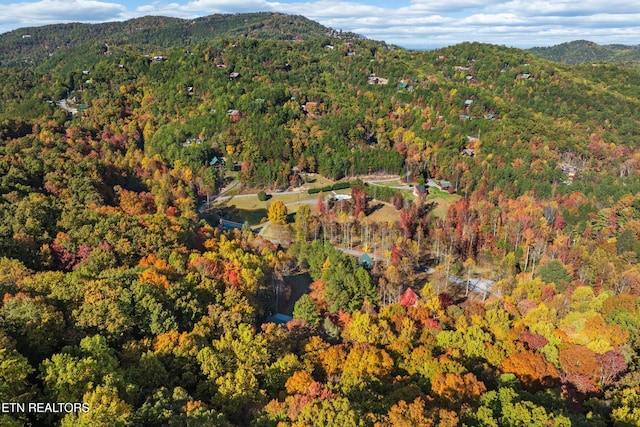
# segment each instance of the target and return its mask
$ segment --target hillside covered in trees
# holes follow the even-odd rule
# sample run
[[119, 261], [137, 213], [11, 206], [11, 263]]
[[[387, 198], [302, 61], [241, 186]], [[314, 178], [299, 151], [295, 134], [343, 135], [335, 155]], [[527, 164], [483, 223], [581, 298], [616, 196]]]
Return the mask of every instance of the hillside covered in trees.
[[535, 47], [527, 50], [536, 55], [549, 60], [569, 64], [596, 63], [611, 63], [631, 65], [640, 63], [640, 46], [614, 45], [600, 45], [596, 43], [584, 40], [575, 41], [547, 47]]
[[[199, 426], [569, 426], [640, 426], [640, 268], [640, 126], [640, 71], [618, 65], [564, 65], [543, 60], [526, 51], [470, 42], [428, 52], [407, 51], [284, 15], [254, 14], [191, 20], [193, 27], [215, 21], [224, 34], [185, 33], [185, 22], [158, 17], [102, 26], [43, 27], [43, 33], [69, 44], [49, 58], [24, 62], [22, 54], [3, 53], [0, 98], [0, 393], [1, 425], [112, 426], [190, 425]], [[262, 220], [225, 231], [206, 204], [222, 193], [270, 202]], [[88, 410], [22, 411], [28, 402], [84, 402]], [[366, 180], [371, 176], [399, 181], [396, 187], [374, 186]], [[19, 42], [40, 37], [31, 29], [8, 34]], [[288, 302], [294, 319], [282, 325], [276, 315]], [[148, 40], [125, 30], [147, 25]], [[447, 191], [446, 204], [437, 205], [428, 197]], [[269, 223], [278, 240], [257, 232]], [[278, 194], [291, 193], [297, 202], [284, 204]], [[395, 213], [385, 218], [373, 215], [384, 208]]]
[[[304, 17], [263, 12], [234, 15], [211, 15], [190, 20], [157, 16], [151, 16], [120, 22], [110, 22], [98, 24], [71, 23], [19, 29], [0, 35], [0, 64], [8, 66], [41, 64], [51, 58], [55, 62], [59, 53], [71, 48], [98, 42], [105, 43], [105, 50], [110, 45], [130, 45], [148, 51], [155, 49], [178, 47], [224, 37], [246, 37], [260, 39], [287, 40], [304, 40], [327, 35], [334, 31]], [[350, 38], [356, 36], [349, 33]]]

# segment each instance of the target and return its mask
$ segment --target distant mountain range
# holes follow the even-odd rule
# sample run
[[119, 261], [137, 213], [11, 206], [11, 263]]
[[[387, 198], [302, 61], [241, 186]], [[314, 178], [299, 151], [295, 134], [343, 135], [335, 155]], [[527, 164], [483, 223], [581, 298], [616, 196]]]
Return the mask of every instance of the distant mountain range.
[[535, 47], [527, 50], [538, 56], [555, 62], [559, 62], [569, 64], [577, 64], [594, 62], [605, 63], [612, 63], [630, 65], [640, 63], [640, 45], [632, 46], [615, 44], [613, 45], [600, 45], [590, 41], [582, 40], [578, 40], [549, 47]]
[[166, 17], [150, 16], [119, 22], [112, 22], [96, 24], [72, 23], [23, 28], [0, 35], [0, 64], [6, 66], [14, 66], [22, 64], [40, 64], [64, 50], [90, 43], [104, 43], [108, 46], [113, 45], [130, 45], [150, 49], [178, 47], [213, 39], [248, 37], [246, 38], [281, 40], [306, 40], [323, 36], [357, 38], [362, 36], [334, 30], [301, 16], [261, 12], [242, 14], [217, 14], [190, 20]]
[[[246, 37], [247, 38], [296, 41], [323, 37], [364, 38], [357, 34], [333, 30], [303, 16], [265, 12], [239, 14], [219, 14], [193, 19], [184, 19], [155, 16], [149, 16], [121, 22], [111, 22], [96, 24], [72, 23], [22, 28], [0, 35], [0, 66], [40, 65], [69, 48], [104, 42], [106, 49], [110, 46], [133, 46], [137, 49], [153, 50], [184, 46], [214, 39]], [[579, 40], [548, 47], [535, 47], [527, 50], [532, 54], [551, 61], [568, 64], [577, 64], [594, 62], [633, 65], [640, 65], [640, 46], [614, 45], [601, 45], [587, 40]]]

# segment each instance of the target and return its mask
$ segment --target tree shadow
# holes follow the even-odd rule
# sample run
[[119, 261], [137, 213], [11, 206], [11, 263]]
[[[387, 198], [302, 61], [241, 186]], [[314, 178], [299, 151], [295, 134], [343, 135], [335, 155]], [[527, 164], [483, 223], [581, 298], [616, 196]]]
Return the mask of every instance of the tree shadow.
[[367, 215], [371, 215], [372, 214], [383, 207], [384, 207], [384, 204], [382, 203], [377, 203], [375, 204], [369, 205], [369, 206], [366, 213]]

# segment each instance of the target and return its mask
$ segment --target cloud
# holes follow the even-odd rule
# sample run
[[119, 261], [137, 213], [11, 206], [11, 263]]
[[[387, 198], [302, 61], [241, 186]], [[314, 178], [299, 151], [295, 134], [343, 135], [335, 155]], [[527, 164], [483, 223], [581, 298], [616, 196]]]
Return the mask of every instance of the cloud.
[[74, 21], [89, 22], [101, 22], [120, 19], [127, 10], [125, 6], [115, 3], [87, 0], [42, 0], [35, 2], [12, 3], [7, 5], [0, 5], [0, 29], [8, 28], [12, 29], [27, 26], [32, 26]]
[[216, 13], [227, 13], [269, 11], [303, 15], [330, 27], [359, 33], [369, 38], [409, 47], [431, 47], [449, 45], [465, 41], [477, 41], [521, 47], [555, 44], [576, 39], [588, 39], [602, 44], [615, 43], [636, 44], [640, 33], [640, 0], [565, 0], [555, 1], [533, 0], [452, 0], [441, 2], [430, 0], [339, 0], [175, 0], [171, 2], [153, 1], [127, 7], [123, 5], [126, 0], [101, 1], [97, 0], [40, 0], [35, 2], [13, 3], [0, 8], [0, 32], [19, 27], [73, 21], [94, 22], [129, 19], [146, 15], [163, 15], [190, 19]]

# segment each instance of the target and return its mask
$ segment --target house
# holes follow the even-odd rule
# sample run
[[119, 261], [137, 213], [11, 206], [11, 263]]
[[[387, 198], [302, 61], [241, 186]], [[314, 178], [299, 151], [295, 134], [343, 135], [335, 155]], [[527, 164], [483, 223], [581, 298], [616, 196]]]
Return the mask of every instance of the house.
[[232, 122], [236, 122], [240, 120], [241, 118], [241, 113], [237, 110], [233, 109], [229, 109], [227, 113], [230, 118]]
[[212, 160], [208, 164], [215, 169], [221, 170], [219, 169], [224, 169], [226, 165], [224, 158], [220, 157], [214, 156]]
[[217, 64], [216, 67], [218, 69], [225, 69], [228, 67], [224, 64]]
[[529, 73], [519, 73], [516, 77], [516, 79], [529, 79], [531, 76], [531, 74]]
[[449, 181], [441, 180], [439, 183], [439, 188], [444, 191], [446, 191], [451, 194], [455, 193], [455, 189]]
[[563, 173], [567, 176], [568, 180], [569, 183], [574, 182], [577, 177], [579, 169], [577, 167], [564, 163], [560, 165], [560, 167]]
[[29, 34], [23, 34], [22, 37], [22, 39], [26, 39], [31, 38], [31, 35]]
[[418, 185], [413, 188], [413, 193], [414, 197], [418, 198], [425, 197], [427, 194], [427, 189], [425, 185]]
[[466, 106], [470, 106], [473, 102], [474, 101], [470, 99], [466, 99], [464, 102], [465, 107]]
[[198, 138], [188, 138], [182, 144], [182, 146], [186, 147], [192, 145], [200, 145], [205, 140]]
[[152, 58], [152, 63], [157, 63], [165, 61], [167, 58], [161, 55], [157, 55]]
[[233, 72], [229, 73], [229, 79], [232, 80], [236, 79], [240, 77], [240, 73], [238, 72]]
[[234, 222], [226, 220], [225, 220], [221, 218], [219, 221], [219, 227], [223, 230], [242, 229], [244, 225], [244, 224]]
[[306, 113], [313, 114], [318, 112], [319, 110], [319, 103], [317, 102], [307, 102], [302, 106], [302, 110], [306, 112]]
[[408, 308], [415, 305], [419, 298], [417, 294], [410, 288], [407, 288], [405, 292], [401, 295], [398, 302], [402, 305]]
[[359, 257], [358, 261], [359, 265], [360, 265], [366, 269], [371, 269], [373, 266], [373, 261], [370, 255], [366, 253], [364, 253]]
[[381, 77], [377, 77], [374, 73], [369, 75], [367, 83], [373, 85], [384, 85], [388, 83], [388, 79], [383, 78]]
[[461, 114], [459, 115], [459, 119], [464, 120], [471, 120], [471, 117], [469, 115], [465, 115]]
[[475, 155], [475, 153], [474, 149], [468, 148], [466, 148], [462, 150], [461, 154], [465, 156], [472, 157], [476, 156]]
[[265, 319], [265, 323], [273, 323], [277, 325], [285, 324], [294, 319], [292, 318], [294, 317], [284, 314], [280, 313], [276, 313], [276, 314], [269, 316]]

